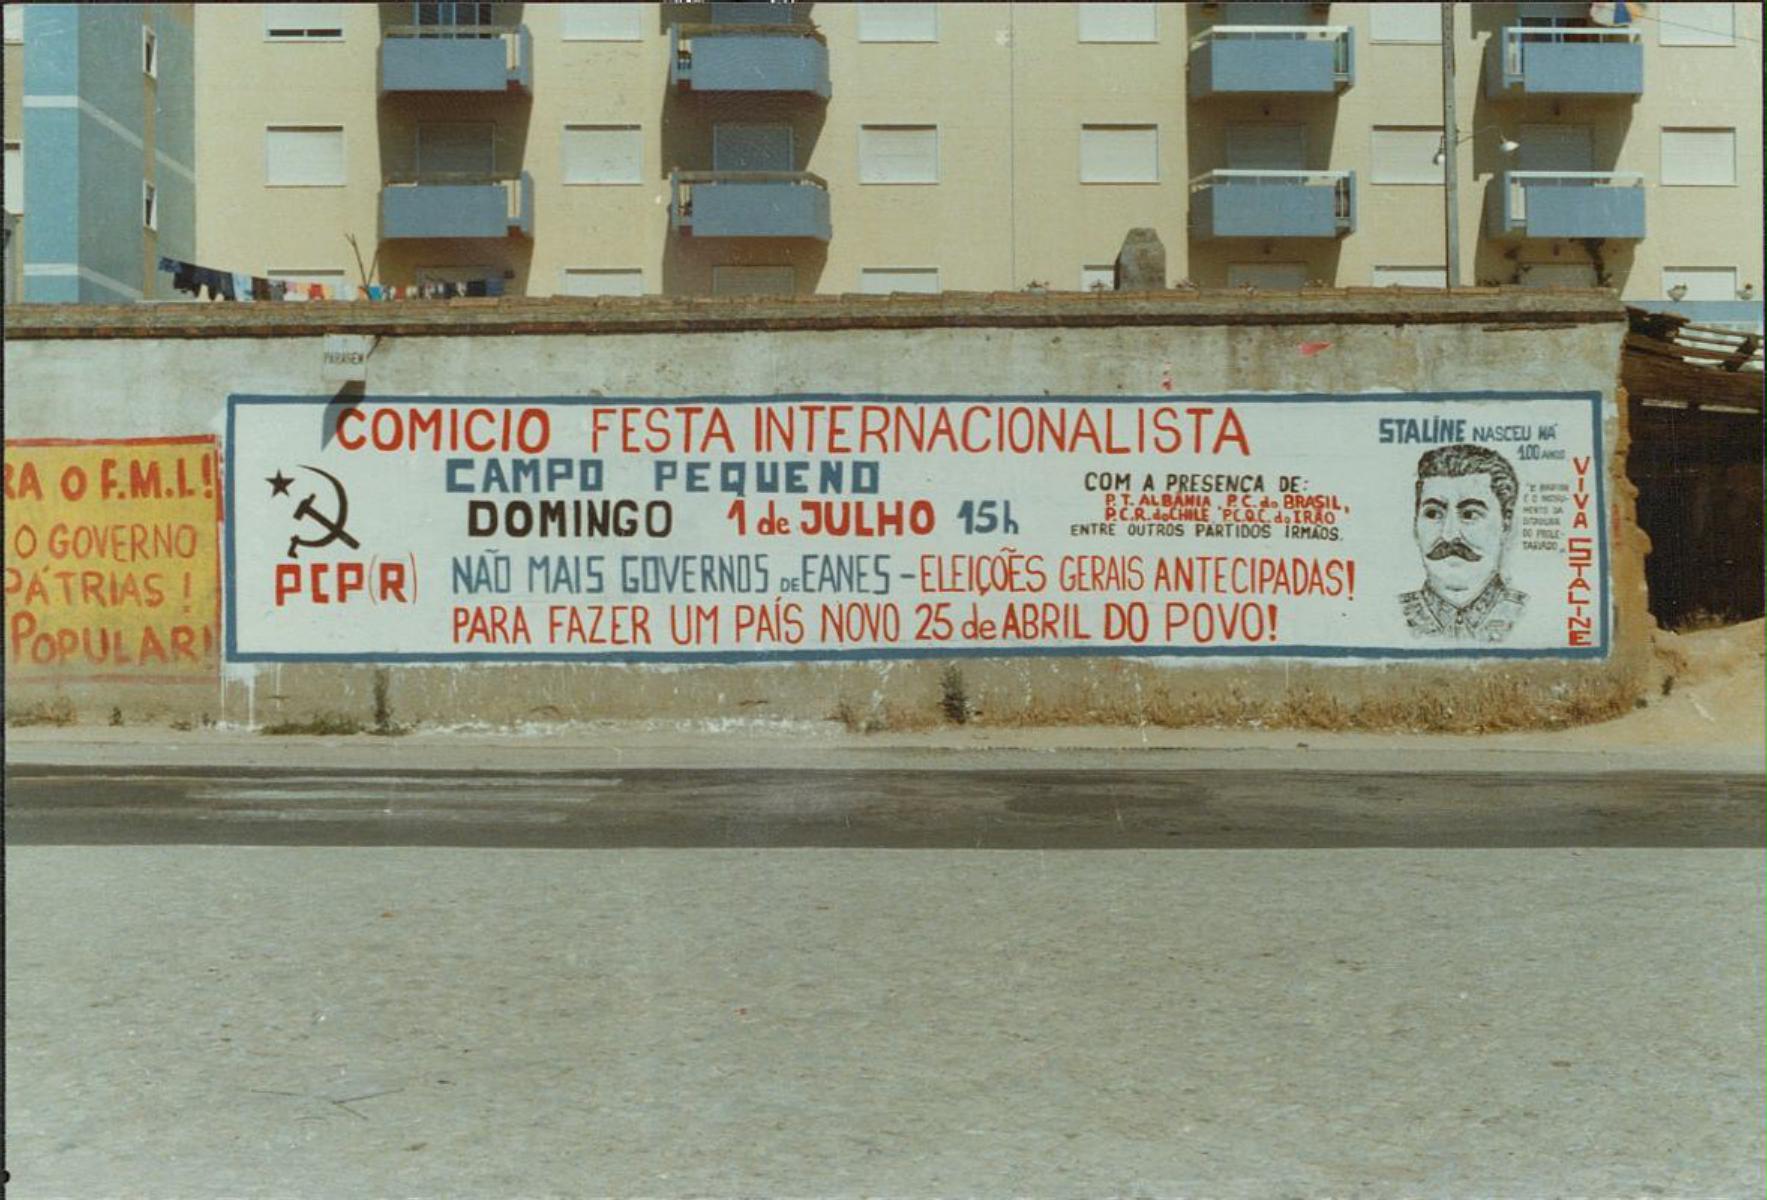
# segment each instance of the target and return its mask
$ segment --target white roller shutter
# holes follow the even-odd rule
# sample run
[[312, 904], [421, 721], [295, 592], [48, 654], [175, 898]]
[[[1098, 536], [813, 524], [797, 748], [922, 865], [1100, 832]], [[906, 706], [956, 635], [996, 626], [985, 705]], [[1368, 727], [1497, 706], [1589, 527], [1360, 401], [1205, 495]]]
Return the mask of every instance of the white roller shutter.
[[1152, 3], [1083, 2], [1077, 5], [1078, 40], [1082, 42], [1125, 43], [1149, 43], [1157, 41], [1157, 7]]
[[343, 128], [338, 126], [269, 126], [266, 131], [266, 184], [273, 186], [341, 186], [346, 182]]
[[641, 127], [634, 125], [603, 126], [587, 125], [570, 125], [565, 128], [562, 139], [562, 160], [563, 182], [567, 184], [636, 184], [642, 181], [642, 148]]
[[1115, 264], [1089, 264], [1081, 266], [1080, 275], [1080, 290], [1086, 292], [1115, 290]]
[[1370, 40], [1374, 42], [1440, 44], [1441, 14], [1439, 5], [1423, 3], [1388, 3], [1374, 3], [1370, 7]]
[[1150, 183], [1159, 181], [1157, 125], [1082, 125], [1080, 141], [1080, 180], [1084, 183]]
[[561, 10], [563, 40], [612, 41], [641, 41], [644, 11], [649, 5], [638, 3], [611, 2], [607, 3], [565, 3], [558, 6]]
[[939, 272], [937, 268], [893, 268], [862, 268], [860, 275], [860, 293], [867, 294], [913, 293], [934, 294], [941, 292]]
[[1437, 126], [1397, 127], [1377, 125], [1372, 131], [1371, 182], [1391, 184], [1443, 184], [1445, 164], [1436, 161], [1436, 156], [1442, 149], [1442, 128]]
[[271, 3], [261, 5], [264, 19], [265, 37], [270, 40], [341, 40], [343, 33], [344, 11], [347, 5], [339, 3]]
[[1665, 185], [1726, 186], [1736, 184], [1735, 129], [1664, 128], [1662, 132], [1661, 155], [1661, 183]]
[[939, 180], [937, 126], [901, 126], [867, 125], [861, 127], [859, 146], [860, 182], [876, 184], [912, 184], [935, 183]]
[[570, 296], [640, 296], [645, 294], [643, 269], [639, 268], [568, 268], [563, 271], [560, 294]]
[[1651, 19], [1657, 24], [1660, 46], [1731, 46], [1735, 43], [1733, 3], [1711, 3], [1677, 2], [1652, 5]]
[[1663, 267], [1663, 291], [1666, 298], [1673, 287], [1680, 286], [1686, 289], [1685, 294], [1678, 299], [1692, 301], [1736, 301], [1738, 271], [1733, 267]]
[[936, 42], [938, 36], [936, 3], [859, 3], [858, 8], [858, 39], [863, 42]]

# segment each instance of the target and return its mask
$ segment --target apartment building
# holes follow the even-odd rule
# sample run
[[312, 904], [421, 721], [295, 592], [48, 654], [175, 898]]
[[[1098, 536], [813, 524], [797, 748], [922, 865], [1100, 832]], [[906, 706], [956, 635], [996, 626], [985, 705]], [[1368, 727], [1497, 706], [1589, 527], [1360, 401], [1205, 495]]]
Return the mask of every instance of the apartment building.
[[[1461, 283], [1609, 284], [1630, 301], [1715, 321], [1758, 323], [1761, 315], [1761, 7], [1750, 3], [1651, 3], [1622, 29], [1592, 25], [1590, 4], [1453, 4], [1457, 139], [1443, 145], [1441, 5], [1416, 3], [755, 3], [32, 5], [21, 24], [8, 4], [7, 90], [8, 208], [14, 203], [14, 55], [24, 53], [24, 287], [27, 299], [113, 299], [51, 286], [55, 271], [99, 252], [39, 245], [33, 219], [58, 196], [123, 193], [133, 162], [95, 160], [72, 186], [46, 117], [71, 94], [88, 142], [113, 102], [98, 79], [143, 74], [115, 31], [81, 38], [79, 89], [32, 66], [87, 25], [155, 27], [192, 7], [193, 51], [178, 66], [194, 96], [194, 163], [173, 152], [148, 156], [164, 179], [168, 161], [195, 169], [194, 256], [213, 268], [336, 288], [451, 282], [526, 295], [805, 293], [1088, 288], [1105, 284], [1126, 231], [1151, 226], [1165, 242], [1170, 283], [1221, 286], [1440, 285], [1446, 280], [1444, 160], [1455, 161]], [[169, 60], [136, 89], [165, 112]], [[98, 240], [118, 222], [83, 217], [77, 227]], [[171, 294], [163, 273], [137, 285], [149, 297]]]

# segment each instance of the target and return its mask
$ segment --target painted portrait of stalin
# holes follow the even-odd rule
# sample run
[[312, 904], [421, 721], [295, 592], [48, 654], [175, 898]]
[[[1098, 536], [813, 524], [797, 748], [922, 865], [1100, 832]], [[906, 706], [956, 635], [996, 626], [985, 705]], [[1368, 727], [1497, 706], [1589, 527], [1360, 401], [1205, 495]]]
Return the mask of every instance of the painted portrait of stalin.
[[1502, 573], [1504, 551], [1511, 532], [1519, 486], [1514, 468], [1504, 456], [1488, 448], [1469, 444], [1451, 444], [1428, 451], [1418, 461], [1414, 495], [1414, 534], [1425, 574], [1423, 586], [1400, 596], [1405, 621], [1414, 638], [1486, 644], [1504, 642], [1526, 607], [1528, 596], [1507, 585]]

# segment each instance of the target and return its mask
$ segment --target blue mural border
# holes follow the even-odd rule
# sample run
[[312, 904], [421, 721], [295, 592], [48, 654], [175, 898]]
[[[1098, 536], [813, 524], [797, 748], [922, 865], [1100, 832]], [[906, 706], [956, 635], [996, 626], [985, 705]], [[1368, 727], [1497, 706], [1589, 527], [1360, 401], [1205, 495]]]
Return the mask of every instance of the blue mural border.
[[390, 403], [596, 407], [822, 402], [1087, 404], [1216, 403], [1360, 403], [1566, 400], [1587, 402], [1590, 410], [1597, 512], [1596, 565], [1600, 596], [1597, 644], [1591, 647], [1452, 649], [1441, 648], [1254, 645], [1231, 648], [1104, 646], [885, 647], [854, 650], [788, 649], [707, 651], [509, 652], [501, 651], [338, 653], [239, 651], [237, 639], [235, 482], [236, 419], [240, 407], [263, 405], [334, 405], [338, 396], [279, 394], [229, 394], [224, 455], [225, 529], [225, 661], [233, 663], [353, 663], [369, 665], [525, 664], [696, 665], [1041, 657], [1198, 659], [1499, 660], [1600, 660], [1609, 656], [1612, 600], [1608, 561], [1608, 518], [1601, 392], [1596, 390], [1476, 391], [1328, 393], [1179, 393], [1083, 395], [784, 393], [742, 396], [708, 394], [664, 397], [586, 396], [440, 396], [367, 393], [350, 397], [347, 404]]

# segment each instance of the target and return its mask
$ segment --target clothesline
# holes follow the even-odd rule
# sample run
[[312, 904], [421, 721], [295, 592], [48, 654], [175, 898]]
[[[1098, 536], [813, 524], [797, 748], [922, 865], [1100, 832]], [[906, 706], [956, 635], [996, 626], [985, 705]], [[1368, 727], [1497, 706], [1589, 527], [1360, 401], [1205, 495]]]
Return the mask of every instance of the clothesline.
[[230, 301], [367, 300], [371, 301], [493, 296], [505, 295], [504, 279], [496, 278], [456, 282], [433, 282], [411, 285], [358, 285], [290, 282], [242, 273], [222, 271], [162, 256], [158, 261], [158, 270], [172, 274], [174, 288], [201, 299]]

